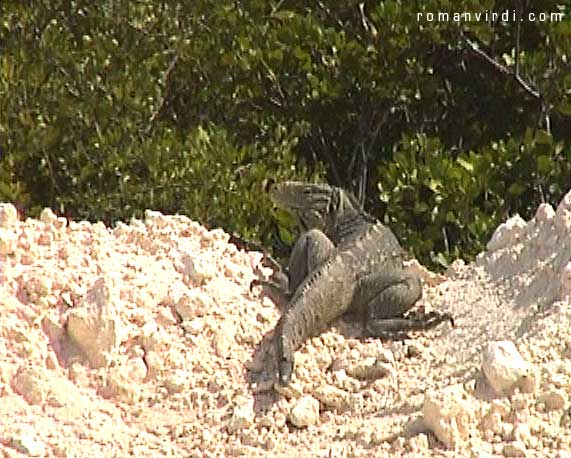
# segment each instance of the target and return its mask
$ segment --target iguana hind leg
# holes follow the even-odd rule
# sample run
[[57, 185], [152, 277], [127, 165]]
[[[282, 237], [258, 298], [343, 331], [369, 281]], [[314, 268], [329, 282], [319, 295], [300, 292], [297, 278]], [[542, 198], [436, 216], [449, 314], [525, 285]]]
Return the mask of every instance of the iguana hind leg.
[[398, 269], [385, 272], [372, 274], [361, 280], [360, 297], [358, 303], [365, 304], [366, 310], [361, 310], [365, 318], [365, 327], [370, 335], [378, 337], [394, 336], [396, 334], [403, 334], [410, 331], [426, 330], [432, 328], [445, 321], [452, 321], [451, 315], [432, 312], [419, 319], [407, 318], [402, 316], [412, 308], [422, 295], [422, 287], [420, 279], [414, 275]]
[[401, 336], [405, 337], [408, 332], [413, 331], [423, 331], [431, 329], [444, 322], [449, 321], [454, 327], [454, 321], [451, 315], [446, 313], [431, 312], [421, 318], [416, 319], [410, 318], [398, 318], [374, 320], [367, 321], [366, 328], [370, 335], [374, 337], [391, 337], [393, 338]]
[[264, 294], [271, 298], [280, 310], [285, 310], [297, 288], [309, 274], [325, 261], [330, 255], [334, 248], [333, 242], [321, 231], [316, 229], [312, 229], [302, 234], [295, 243], [292, 251], [286, 273], [280, 270], [274, 272], [268, 280], [254, 280], [251, 286], [260, 285], [264, 287]]

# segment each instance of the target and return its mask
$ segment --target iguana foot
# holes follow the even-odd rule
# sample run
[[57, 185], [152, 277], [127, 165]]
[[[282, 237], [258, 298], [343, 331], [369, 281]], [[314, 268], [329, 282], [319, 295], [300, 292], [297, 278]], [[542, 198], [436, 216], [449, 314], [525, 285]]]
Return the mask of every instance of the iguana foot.
[[281, 283], [270, 280], [254, 279], [250, 284], [250, 292], [252, 292], [253, 288], [257, 286], [262, 286], [264, 295], [268, 296], [274, 303], [278, 309], [282, 312], [286, 310], [289, 302], [291, 298], [291, 295], [285, 287]]
[[431, 329], [444, 322], [448, 321], [454, 328], [454, 320], [451, 314], [446, 313], [431, 312], [420, 318], [398, 318], [370, 320], [366, 322], [366, 328], [369, 334], [374, 337], [392, 337], [413, 331], [423, 331]]

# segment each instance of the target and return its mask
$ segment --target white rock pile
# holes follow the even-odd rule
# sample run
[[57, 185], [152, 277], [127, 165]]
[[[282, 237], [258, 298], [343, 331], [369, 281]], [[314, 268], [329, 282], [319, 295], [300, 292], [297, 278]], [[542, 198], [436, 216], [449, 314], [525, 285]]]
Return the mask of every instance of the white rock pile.
[[413, 334], [405, 340], [389, 342], [363, 338], [358, 323], [338, 320], [329, 331], [308, 341], [296, 354], [296, 369], [290, 387], [274, 387], [275, 367], [270, 337], [279, 315], [271, 302], [248, 289], [262, 254], [238, 250], [221, 229], [209, 230], [185, 217], [146, 211], [144, 219], [108, 228], [101, 223], [69, 222], [45, 208], [39, 219], [20, 220], [13, 205], [0, 203], [0, 449], [5, 457], [30, 456], [84, 457], [99, 456], [325, 456], [386, 457], [477, 456], [571, 457], [571, 192], [555, 210], [544, 203], [529, 223], [516, 216], [500, 226], [475, 264], [455, 263], [445, 277], [432, 276], [419, 306], [453, 314], [457, 327], [444, 324], [431, 332]]

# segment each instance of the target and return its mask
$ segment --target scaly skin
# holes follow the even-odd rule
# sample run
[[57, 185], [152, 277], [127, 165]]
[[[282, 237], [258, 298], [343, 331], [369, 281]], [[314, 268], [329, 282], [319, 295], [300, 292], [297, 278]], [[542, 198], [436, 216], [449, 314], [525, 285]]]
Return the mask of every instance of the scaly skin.
[[358, 302], [361, 294], [359, 289], [360, 279], [368, 275], [376, 266], [393, 264], [396, 269], [402, 268], [398, 265], [398, 257], [379, 249], [379, 241], [384, 236], [385, 228], [381, 226], [371, 226], [358, 241], [334, 252], [327, 261], [311, 273], [296, 291], [286, 312], [283, 316], [277, 339], [279, 358], [280, 383], [285, 384], [289, 382], [293, 368], [293, 354], [308, 338], [323, 330], [335, 319], [351, 310], [367, 308]]
[[[305, 279], [298, 285], [289, 285], [288, 303], [278, 325], [276, 334], [279, 363], [279, 381], [284, 385], [289, 383], [293, 369], [293, 355], [306, 339], [322, 331], [335, 319], [348, 312], [358, 312], [365, 316], [366, 327], [370, 334], [380, 336], [393, 332], [426, 329], [451, 318], [447, 315], [433, 316], [427, 321], [404, 319], [403, 314], [409, 310], [422, 295], [421, 279], [404, 271], [405, 254], [392, 231], [360, 209], [354, 197], [337, 187], [296, 182], [286, 182], [272, 186], [270, 196], [274, 203], [296, 215], [302, 228], [306, 231], [318, 231], [332, 244], [320, 250], [322, 257], [298, 276]], [[311, 250], [302, 247], [297, 252], [307, 256], [311, 262]], [[299, 260], [292, 257], [290, 266], [298, 264]]]

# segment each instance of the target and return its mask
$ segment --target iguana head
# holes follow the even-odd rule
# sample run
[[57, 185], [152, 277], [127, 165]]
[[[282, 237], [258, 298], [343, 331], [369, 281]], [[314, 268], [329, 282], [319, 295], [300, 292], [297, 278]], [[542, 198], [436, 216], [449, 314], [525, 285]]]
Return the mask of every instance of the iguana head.
[[360, 212], [360, 207], [356, 199], [341, 188], [328, 185], [291, 181], [270, 184], [268, 192], [271, 200], [278, 207], [295, 215], [303, 231], [314, 229], [322, 230], [325, 234], [330, 235], [339, 222]]

